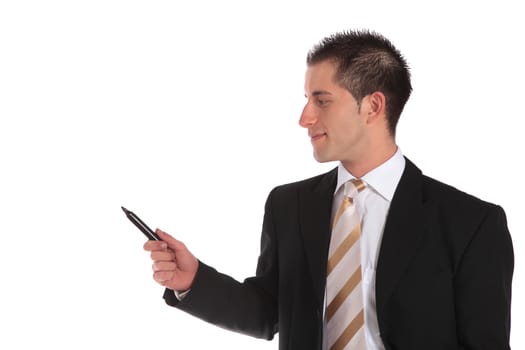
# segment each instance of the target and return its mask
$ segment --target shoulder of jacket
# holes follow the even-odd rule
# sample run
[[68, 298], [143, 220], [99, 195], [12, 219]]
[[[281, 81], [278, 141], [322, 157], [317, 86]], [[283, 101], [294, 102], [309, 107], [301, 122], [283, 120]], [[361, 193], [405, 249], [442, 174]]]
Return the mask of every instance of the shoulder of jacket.
[[279, 185], [273, 188], [272, 193], [296, 191], [303, 188], [313, 188], [320, 184], [321, 182], [326, 181], [337, 180], [337, 167], [327, 172], [311, 177], [301, 180], [284, 184]]
[[427, 199], [441, 203], [444, 203], [449, 206], [457, 208], [485, 210], [496, 207], [497, 205], [484, 200], [476, 196], [463, 191], [455, 187], [425, 175], [423, 175], [423, 193], [424, 199]]

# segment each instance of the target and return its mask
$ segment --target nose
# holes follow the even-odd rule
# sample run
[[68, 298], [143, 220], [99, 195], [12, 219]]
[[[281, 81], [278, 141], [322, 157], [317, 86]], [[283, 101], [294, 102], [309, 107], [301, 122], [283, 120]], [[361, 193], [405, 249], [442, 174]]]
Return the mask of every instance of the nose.
[[299, 120], [299, 125], [304, 128], [308, 128], [315, 124], [317, 120], [317, 117], [310, 103], [308, 101], [304, 107]]

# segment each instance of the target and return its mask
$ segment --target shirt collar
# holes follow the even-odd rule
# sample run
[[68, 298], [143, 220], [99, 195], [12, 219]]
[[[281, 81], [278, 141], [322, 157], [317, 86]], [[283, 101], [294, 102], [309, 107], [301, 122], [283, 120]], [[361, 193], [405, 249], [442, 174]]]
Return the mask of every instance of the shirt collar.
[[[371, 188], [387, 200], [391, 201], [405, 167], [405, 159], [399, 147], [393, 156], [383, 163], [363, 176], [361, 179]], [[356, 177], [347, 171], [341, 163], [339, 163], [338, 168], [337, 186], [334, 194], [338, 192], [339, 188], [346, 182]]]

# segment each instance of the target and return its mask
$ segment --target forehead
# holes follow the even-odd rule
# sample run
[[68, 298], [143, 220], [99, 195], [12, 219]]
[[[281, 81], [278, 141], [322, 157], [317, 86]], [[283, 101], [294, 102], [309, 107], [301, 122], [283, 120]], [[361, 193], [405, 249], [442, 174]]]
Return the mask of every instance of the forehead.
[[305, 78], [305, 92], [322, 89], [331, 89], [342, 88], [335, 82], [336, 64], [329, 61], [324, 61], [308, 66], [306, 71]]

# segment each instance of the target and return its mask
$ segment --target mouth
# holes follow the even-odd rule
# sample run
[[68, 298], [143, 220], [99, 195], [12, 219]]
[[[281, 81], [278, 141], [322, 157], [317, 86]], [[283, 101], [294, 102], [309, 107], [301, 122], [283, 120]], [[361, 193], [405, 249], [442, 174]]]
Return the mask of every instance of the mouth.
[[313, 143], [321, 139], [326, 136], [326, 133], [317, 133], [315, 134], [314, 134], [310, 136], [311, 138], [311, 142]]

